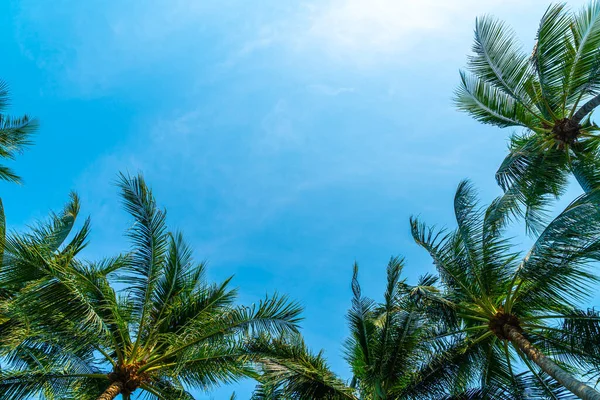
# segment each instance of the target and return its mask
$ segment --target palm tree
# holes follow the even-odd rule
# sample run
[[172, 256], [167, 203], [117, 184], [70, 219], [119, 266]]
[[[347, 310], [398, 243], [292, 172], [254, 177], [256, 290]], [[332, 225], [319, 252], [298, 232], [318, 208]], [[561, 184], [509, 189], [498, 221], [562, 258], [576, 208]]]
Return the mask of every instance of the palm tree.
[[[492, 394], [492, 388], [474, 389], [470, 377], [465, 379], [465, 371], [474, 369], [470, 364], [470, 354], [465, 354], [463, 340], [441, 340], [436, 337], [441, 335], [435, 330], [434, 312], [444, 311], [439, 307], [439, 292], [434, 285], [437, 279], [430, 275], [422, 276], [416, 286], [409, 285], [400, 278], [404, 260], [396, 257], [390, 260], [387, 269], [387, 282], [383, 303], [378, 303], [362, 295], [358, 279], [358, 268], [355, 264], [352, 282], [352, 306], [348, 313], [350, 336], [345, 344], [346, 359], [353, 374], [351, 383], [345, 383], [330, 370], [321, 353], [312, 354], [300, 337], [267, 338], [262, 342], [255, 342], [254, 351], [261, 354], [261, 378], [252, 400], [306, 400], [313, 399], [331, 400], [436, 399], [477, 399]], [[508, 400], [497, 387], [493, 389], [494, 398]], [[462, 385], [456, 385], [462, 379]]]
[[[31, 119], [27, 116], [16, 118], [3, 114], [9, 103], [9, 95], [6, 83], [0, 80], [0, 158], [10, 159], [14, 159], [16, 155], [22, 152], [25, 147], [31, 144], [30, 137], [37, 127], [37, 122]], [[3, 180], [18, 183], [22, 182], [20, 178], [12, 169], [0, 164], [0, 180]]]
[[[574, 201], [542, 231], [524, 258], [511, 249], [511, 243], [502, 234], [518, 196], [504, 196], [495, 200], [487, 209], [480, 209], [472, 187], [467, 181], [459, 185], [454, 202], [454, 207], [458, 228], [450, 234], [427, 227], [416, 219], [411, 219], [412, 233], [415, 241], [429, 252], [440, 275], [444, 291], [437, 299], [430, 295], [431, 303], [437, 302], [442, 310], [437, 313], [447, 335], [465, 342], [463, 354], [478, 371], [476, 376], [470, 375], [462, 381], [478, 378], [482, 389], [490, 385], [520, 390], [536, 382], [535, 390], [548, 398], [556, 398], [557, 383], [582, 399], [600, 399], [600, 394], [576, 378], [570, 371], [585, 371], [599, 363], [600, 359], [597, 351], [591, 351], [580, 343], [582, 339], [564, 326], [575, 321], [598, 322], [598, 316], [582, 314], [576, 307], [593, 293], [592, 284], [598, 280], [589, 270], [589, 262], [600, 259], [600, 193], [596, 191], [582, 196]], [[519, 374], [517, 370], [521, 364], [530, 372], [527, 376]]]
[[[438, 323], [453, 312], [448, 303], [440, 300], [440, 291], [437, 286], [438, 278], [430, 274], [421, 275], [416, 285], [408, 285], [405, 279], [399, 279], [404, 265], [403, 259], [391, 258], [387, 270], [387, 284], [383, 303], [379, 304], [362, 296], [355, 265], [352, 287], [354, 296], [348, 317], [352, 334], [346, 344], [348, 362], [353, 372], [352, 386], [358, 389], [360, 399], [367, 400], [430, 399], [489, 399], [506, 400], [514, 398], [527, 399], [539, 399], [538, 381], [531, 382], [531, 374], [524, 373], [518, 378], [527, 385], [500, 385], [499, 381], [480, 386], [473, 378], [477, 375], [478, 361], [471, 352], [466, 351], [464, 338], [450, 336]], [[564, 390], [549, 383], [547, 392], [558, 396]]]
[[13, 328], [27, 333], [18, 343], [3, 347], [4, 358], [9, 361], [11, 367], [0, 371], [0, 391], [5, 399], [23, 399], [29, 397], [92, 399], [105, 400], [121, 395], [126, 399], [138, 391], [145, 392], [150, 398], [171, 399], [191, 399], [188, 388], [207, 389], [217, 384], [255, 375], [256, 356], [251, 349], [252, 337], [269, 334], [289, 334], [297, 332], [300, 307], [283, 296], [272, 296], [251, 307], [234, 306], [237, 291], [229, 288], [231, 278], [219, 284], [211, 284], [204, 278], [205, 264], [193, 262], [192, 251], [180, 234], [166, 231], [165, 212], [157, 207], [153, 195], [141, 176], [131, 177], [121, 175], [119, 184], [124, 205], [135, 221], [127, 233], [133, 245], [128, 254], [94, 263], [82, 261], [78, 255], [85, 246], [89, 230], [89, 218], [78, 231], [72, 232], [80, 206], [75, 196], [61, 215], [54, 215], [47, 223], [34, 227], [29, 234], [8, 236], [0, 278], [2, 287], [17, 293], [11, 306], [17, 315], [25, 315], [25, 328]]
[[[428, 340], [431, 323], [419, 302], [431, 292], [436, 292], [435, 277], [428, 275], [421, 277], [417, 286], [410, 286], [400, 278], [404, 262], [401, 258], [391, 258], [387, 268], [387, 282], [383, 303], [379, 304], [361, 294], [361, 290], [358, 280], [358, 268], [355, 264], [352, 285], [353, 297], [352, 306], [348, 313], [350, 336], [346, 343], [346, 358], [353, 372], [353, 386], [358, 388], [361, 399], [381, 400], [399, 398], [406, 398], [408, 394], [424, 388], [423, 384], [430, 379], [424, 377], [424, 370], [438, 370], [433, 367], [435, 360], [430, 359], [431, 344]], [[434, 375], [436, 380], [442, 378]], [[433, 390], [430, 386], [427, 391]]]
[[540, 226], [542, 215], [540, 211], [553, 196], [558, 196], [564, 192], [569, 174], [573, 174], [586, 192], [600, 184], [600, 143], [599, 128], [591, 119], [591, 113], [600, 103], [600, 1], [593, 1], [578, 13], [567, 12], [564, 4], [549, 6], [540, 23], [533, 52], [528, 54], [523, 51], [513, 31], [502, 22], [487, 16], [476, 20], [475, 41], [466, 71], [460, 71], [461, 82], [456, 92], [456, 102], [459, 109], [468, 113], [479, 121], [504, 128], [508, 127], [523, 129], [521, 133], [513, 134], [510, 139], [510, 151], [496, 173], [496, 179], [504, 190], [519, 193], [521, 202], [527, 206], [526, 219], [529, 228], [535, 232]]

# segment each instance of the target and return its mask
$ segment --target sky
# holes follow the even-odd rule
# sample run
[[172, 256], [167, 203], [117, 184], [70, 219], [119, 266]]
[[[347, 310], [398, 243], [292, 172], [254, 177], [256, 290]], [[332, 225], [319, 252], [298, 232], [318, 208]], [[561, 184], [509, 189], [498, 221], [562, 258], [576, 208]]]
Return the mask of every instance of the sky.
[[[501, 193], [493, 176], [505, 154], [510, 131], [481, 125], [454, 109], [452, 94], [471, 48], [475, 17], [490, 13], [511, 24], [527, 49], [532, 48], [536, 27], [549, 2], [518, 0], [305, 0], [221, 0], [75, 1], [5, 0], [0, 3], [0, 78], [10, 84], [12, 95], [11, 115], [30, 114], [41, 121], [34, 145], [12, 165], [25, 178], [23, 187], [0, 183], [9, 228], [19, 230], [63, 206], [72, 190], [82, 198], [82, 214], [91, 216], [93, 231], [86, 257], [96, 260], [128, 249], [124, 233], [131, 222], [122, 209], [114, 183], [118, 172], [143, 173], [162, 207], [167, 209], [170, 228], [182, 230], [199, 260], [207, 260], [209, 279], [220, 281], [234, 274], [234, 285], [240, 288], [240, 303], [249, 304], [275, 292], [287, 294], [305, 307], [302, 332], [313, 351], [324, 349], [331, 367], [346, 380], [351, 377], [343, 358], [342, 344], [347, 334], [345, 315], [351, 300], [350, 282], [353, 262], [358, 262], [363, 293], [378, 300], [383, 296], [386, 263], [393, 254], [406, 257], [405, 275], [411, 283], [424, 273], [434, 271], [430, 259], [410, 238], [408, 220], [411, 214], [441, 226], [453, 226], [452, 198], [460, 180], [472, 179], [485, 203]], [[227, 399], [235, 389], [240, 399], [248, 398], [254, 385], [247, 381], [197, 394], [197, 399]], [[575, 187], [565, 196], [566, 202], [579, 194]], [[572, 1], [568, 5], [578, 9], [584, 1]]]

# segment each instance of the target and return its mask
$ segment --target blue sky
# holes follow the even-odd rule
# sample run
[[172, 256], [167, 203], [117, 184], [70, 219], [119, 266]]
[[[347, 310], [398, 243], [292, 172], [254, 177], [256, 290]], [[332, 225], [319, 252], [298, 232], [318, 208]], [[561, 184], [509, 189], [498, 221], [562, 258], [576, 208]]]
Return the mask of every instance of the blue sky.
[[[407, 260], [406, 276], [412, 280], [433, 268], [426, 254], [411, 241], [408, 225], [409, 215], [421, 215], [425, 221], [452, 226], [452, 196], [460, 179], [471, 178], [486, 202], [500, 193], [492, 177], [505, 153], [509, 131], [483, 126], [455, 110], [450, 98], [470, 49], [475, 17], [488, 12], [510, 22], [528, 49], [533, 43], [536, 26], [548, 1], [434, 0], [358, 0], [254, 1], [226, 0], [74, 1], [6, 0], [0, 3], [0, 78], [12, 85], [13, 114], [30, 113], [42, 122], [35, 144], [14, 166], [26, 181], [22, 188], [0, 183], [0, 190], [11, 228], [19, 229], [61, 207], [72, 189], [81, 194], [83, 213], [93, 216], [93, 236], [87, 256], [96, 259], [126, 249], [127, 217], [121, 209], [114, 183], [118, 171], [144, 172], [162, 206], [167, 207], [171, 227], [183, 230], [199, 258], [209, 260], [209, 277], [219, 281], [233, 274], [245, 304], [278, 290], [305, 305], [303, 332], [313, 350], [324, 348], [333, 370], [350, 379], [341, 352], [346, 332], [345, 312], [349, 306], [351, 267], [358, 260], [364, 293], [377, 299], [382, 294], [386, 263], [391, 255], [404, 255]], [[244, 383], [197, 395], [201, 398], [226, 399], [234, 389], [242, 400], [250, 395], [252, 383]], [[579, 8], [583, 0], [570, 3]]]

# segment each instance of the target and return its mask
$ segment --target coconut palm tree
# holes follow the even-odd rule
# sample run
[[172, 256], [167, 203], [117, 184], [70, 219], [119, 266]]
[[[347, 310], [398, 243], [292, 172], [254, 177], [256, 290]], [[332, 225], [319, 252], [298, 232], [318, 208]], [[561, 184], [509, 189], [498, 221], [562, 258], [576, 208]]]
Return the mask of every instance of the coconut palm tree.
[[[439, 291], [435, 286], [436, 278], [430, 275], [422, 276], [416, 286], [408, 285], [401, 275], [404, 260], [392, 257], [387, 267], [387, 282], [383, 303], [378, 303], [362, 295], [358, 279], [358, 268], [355, 264], [352, 282], [352, 306], [348, 313], [350, 336], [345, 344], [347, 362], [353, 374], [351, 382], [345, 383], [329, 369], [321, 352], [315, 355], [309, 351], [300, 337], [267, 338], [264, 342], [255, 342], [261, 347], [254, 349], [262, 358], [260, 383], [254, 394], [253, 400], [298, 400], [321, 399], [325, 400], [442, 399], [481, 399], [485, 398], [510, 399], [500, 388], [489, 385], [485, 388], [473, 388], [476, 367], [471, 353], [465, 352], [464, 340], [449, 340], [436, 329], [435, 320], [440, 317], [435, 313], [446, 312], [439, 304]], [[521, 399], [540, 398], [533, 396], [526, 396], [523, 387]]]
[[[524, 373], [519, 376], [522, 386], [511, 383], [504, 385], [500, 382], [492, 382], [481, 386], [476, 380], [481, 358], [468, 351], [464, 338], [450, 335], [437, 323], [453, 312], [448, 303], [440, 300], [440, 291], [437, 286], [438, 278], [430, 274], [421, 275], [416, 285], [408, 285], [405, 279], [399, 279], [404, 265], [403, 259], [391, 258], [387, 270], [387, 284], [383, 303], [378, 304], [361, 295], [356, 266], [352, 283], [353, 295], [353, 305], [349, 313], [351, 336], [346, 344], [348, 362], [353, 372], [352, 386], [358, 389], [360, 399], [368, 400], [431, 399], [487, 399], [506, 400], [515, 398], [526, 399], [541, 399], [538, 382], [531, 379], [531, 374]], [[559, 396], [564, 389], [549, 383], [547, 389], [552, 396]]]
[[[387, 281], [383, 304], [379, 304], [372, 300], [363, 296], [358, 280], [358, 268], [355, 264], [352, 282], [353, 299], [351, 308], [348, 313], [350, 336], [345, 345], [346, 351], [346, 359], [353, 372], [353, 386], [357, 388], [361, 399], [380, 400], [398, 398], [406, 398], [408, 393], [414, 393], [425, 380], [422, 373], [427, 369], [434, 370], [433, 365], [435, 361], [430, 358], [431, 343], [428, 341], [431, 322], [418, 302], [427, 297], [428, 293], [438, 291], [434, 286], [436, 279], [430, 275], [422, 277], [416, 287], [409, 286], [401, 277], [404, 261], [399, 258], [391, 258], [387, 268]], [[430, 386], [427, 391], [433, 390]], [[436, 376], [436, 380], [442, 377]]]
[[[480, 370], [477, 376], [481, 389], [490, 386], [521, 389], [536, 382], [535, 390], [550, 398], [556, 398], [554, 391], [558, 384], [582, 399], [600, 399], [599, 393], [577, 378], [577, 371], [586, 371], [599, 363], [598, 352], [581, 345], [582, 338], [564, 326], [575, 321], [599, 322], [596, 315], [582, 315], [575, 307], [593, 293], [592, 285], [598, 278], [589, 270], [590, 262], [600, 259], [600, 192], [594, 191], [580, 197], [574, 201], [544, 229], [524, 257], [512, 249], [511, 244], [502, 234], [518, 196], [504, 196], [496, 200], [486, 209], [479, 208], [473, 188], [467, 181], [459, 185], [454, 202], [454, 207], [458, 228], [450, 233], [427, 227], [416, 219], [411, 219], [412, 233], [417, 243], [429, 252], [439, 273], [444, 291], [437, 301], [443, 311], [437, 314], [448, 336], [464, 341], [463, 357], [472, 359], [471, 364]], [[528, 376], [520, 375], [518, 370], [523, 365], [530, 372]], [[434, 296], [430, 296], [431, 305], [435, 300]], [[462, 381], [473, 379], [472, 375]]]
[[[26, 116], [18, 118], [7, 116], [4, 112], [9, 103], [9, 96], [7, 84], [0, 80], [0, 158], [13, 159], [27, 146], [31, 144], [30, 137], [37, 127], [37, 122]], [[0, 164], [0, 180], [3, 180], [18, 183], [22, 182], [20, 178], [12, 169]]]
[[569, 174], [573, 174], [586, 192], [600, 184], [600, 144], [599, 127], [591, 120], [591, 113], [600, 103], [600, 1], [593, 0], [577, 14], [567, 11], [564, 4], [550, 6], [540, 21], [533, 52], [524, 52], [513, 31], [497, 19], [487, 16], [476, 20], [475, 41], [466, 71], [460, 71], [461, 82], [456, 92], [456, 102], [459, 109], [468, 113], [479, 121], [504, 128], [508, 127], [523, 130], [510, 136], [509, 152], [496, 173], [496, 180], [505, 191], [511, 190], [520, 194], [520, 199], [527, 207], [526, 218], [529, 228], [535, 232], [541, 226], [542, 210], [551, 198], [564, 192]]
[[3, 356], [10, 366], [0, 371], [0, 391], [4, 399], [45, 398], [109, 400], [120, 395], [127, 400], [133, 393], [144, 392], [151, 398], [170, 399], [191, 399], [188, 388], [206, 389], [223, 382], [231, 382], [241, 377], [254, 376], [256, 357], [251, 350], [252, 336], [296, 333], [301, 307], [277, 294], [249, 307], [235, 306], [236, 290], [229, 288], [231, 278], [219, 284], [210, 284], [204, 276], [205, 264], [193, 262], [191, 249], [180, 234], [167, 231], [164, 211], [158, 208], [152, 193], [141, 176], [131, 177], [120, 175], [120, 185], [124, 206], [135, 221], [126, 233], [132, 242], [132, 250], [125, 255], [94, 263], [82, 261], [79, 254], [86, 244], [89, 228], [89, 218], [78, 231], [72, 232], [80, 206], [75, 196], [62, 214], [53, 216], [49, 222], [34, 227], [31, 233], [8, 235], [0, 279], [2, 287], [17, 293], [11, 307], [15, 314], [27, 316], [23, 320], [15, 319], [14, 329], [24, 333], [21, 340], [4, 346]]

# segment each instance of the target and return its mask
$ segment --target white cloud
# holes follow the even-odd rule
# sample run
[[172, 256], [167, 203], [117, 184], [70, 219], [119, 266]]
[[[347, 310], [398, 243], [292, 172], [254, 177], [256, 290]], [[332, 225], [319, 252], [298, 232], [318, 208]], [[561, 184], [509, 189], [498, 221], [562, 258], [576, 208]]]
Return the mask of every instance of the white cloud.
[[336, 87], [328, 85], [322, 84], [312, 84], [308, 86], [309, 91], [319, 94], [327, 96], [337, 96], [341, 94], [348, 93], [353, 93], [357, 90], [353, 87]]
[[240, 48], [230, 53], [225, 61], [218, 65], [224, 68], [230, 68], [244, 60], [255, 53], [269, 47], [275, 43], [279, 35], [279, 30], [273, 25], [267, 25], [257, 29], [258, 32], [254, 38], [242, 44]]
[[264, 133], [259, 143], [262, 149], [267, 149], [271, 151], [278, 151], [291, 146], [297, 146], [302, 142], [302, 138], [294, 128], [293, 121], [293, 117], [294, 113], [290, 109], [286, 101], [280, 98], [273, 108], [263, 119], [261, 123], [261, 127]]
[[363, 64], [377, 63], [387, 56], [397, 56], [422, 44], [425, 39], [436, 37], [436, 41], [448, 43], [467, 33], [472, 32], [472, 24], [476, 16], [486, 13], [498, 13], [503, 17], [508, 13], [517, 16], [522, 12], [542, 13], [548, 2], [544, 0], [521, 1], [517, 0], [453, 0], [449, 1], [431, 0], [329, 0], [311, 4], [308, 8], [308, 24], [295, 43], [305, 50], [319, 48], [330, 57], [338, 58]]
[[371, 51], [383, 51], [408, 45], [407, 40], [412, 35], [423, 30], [431, 30], [441, 26], [444, 22], [444, 12], [435, 12], [436, 5], [430, 1], [426, 1], [362, 0], [335, 0], [326, 6], [313, 9], [312, 23], [309, 30], [309, 34], [326, 41], [326, 45], [334, 46], [339, 49], [367, 49]]
[[[122, 86], [124, 81], [157, 74], [170, 75], [175, 68], [178, 74], [184, 72], [192, 82], [209, 80], [232, 67], [253, 61], [278, 67], [282, 71], [315, 65], [319, 71], [326, 70], [328, 60], [341, 60], [344, 66], [367, 65], [382, 65], [387, 60], [412, 62], [404, 55], [418, 46], [417, 56], [444, 51], [463, 54], [468, 47], [474, 18], [483, 13], [493, 13], [513, 23], [526, 17], [528, 26], [540, 16], [547, 5], [547, 0], [306, 0], [299, 2], [264, 2], [257, 7], [239, 0], [224, 0], [217, 2], [201, 2], [189, 0], [150, 0], [144, 3], [127, 0], [122, 3], [102, 2], [90, 14], [88, 2], [72, 6], [65, 0], [52, 6], [32, 1], [23, 5], [19, 17], [23, 35], [28, 32], [39, 32], [40, 49], [22, 49], [37, 61], [51, 67], [55, 81], [67, 80], [70, 84], [75, 83], [80, 92], [91, 94]], [[60, 20], [60, 30], [53, 24]]]

